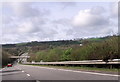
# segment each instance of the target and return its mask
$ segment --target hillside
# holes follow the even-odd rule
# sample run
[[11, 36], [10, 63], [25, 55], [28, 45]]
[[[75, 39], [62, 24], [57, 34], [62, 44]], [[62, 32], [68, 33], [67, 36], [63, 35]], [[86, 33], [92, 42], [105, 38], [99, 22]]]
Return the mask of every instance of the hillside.
[[[6, 44], [2, 45], [3, 49], [2, 47], [3, 53], [2, 51], [3, 59], [2, 57], [4, 63], [2, 64], [8, 64], [6, 63], [11, 62], [8, 57], [8, 56], [13, 55], [19, 55], [25, 52], [28, 52], [30, 56], [30, 60], [29, 58], [28, 61], [36, 61], [40, 62], [41, 60], [44, 61], [71, 61], [86, 60], [101, 59], [105, 61], [107, 61], [109, 59], [120, 58], [118, 51], [118, 38], [120, 38], [119, 36], [106, 36], [108, 37], [96, 38], [81, 39], [73, 40], [67, 40], [57, 41], [53, 41], [37, 42], [38, 41], [24, 43], [12, 44]], [[82, 44], [82, 46], [79, 45]]]

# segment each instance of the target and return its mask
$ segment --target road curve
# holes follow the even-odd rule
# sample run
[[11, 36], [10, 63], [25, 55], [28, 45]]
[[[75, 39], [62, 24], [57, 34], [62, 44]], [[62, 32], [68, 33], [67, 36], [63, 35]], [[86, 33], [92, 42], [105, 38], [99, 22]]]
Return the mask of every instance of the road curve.
[[79, 71], [72, 70], [62, 69], [55, 68], [43, 67], [38, 66], [24, 65], [19, 65], [19, 64], [12, 67], [6, 68], [5, 68], [1, 71], [0, 72], [3, 74], [1, 74], [3, 82], [5, 80], [29, 80], [29, 81], [30, 82], [30, 80], [111, 80], [111, 81], [118, 80], [118, 75], [108, 74], [98, 73]]

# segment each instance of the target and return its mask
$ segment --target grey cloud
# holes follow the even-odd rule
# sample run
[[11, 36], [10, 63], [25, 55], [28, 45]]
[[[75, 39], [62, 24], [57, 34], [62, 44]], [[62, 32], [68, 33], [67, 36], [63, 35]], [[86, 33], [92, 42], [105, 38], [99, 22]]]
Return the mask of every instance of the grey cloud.
[[103, 36], [110, 35], [113, 30], [114, 29], [112, 29], [109, 27], [100, 27], [102, 28], [90, 29], [74, 29], [72, 30], [73, 32], [74, 37], [82, 38], [87, 37], [94, 37], [97, 36], [95, 37]]
[[[12, 31], [14, 30], [10, 28], [13, 28], [15, 27], [16, 28], [15, 30], [19, 33], [21, 31], [25, 32], [26, 33], [37, 32], [41, 30], [40, 28], [42, 28], [45, 23], [46, 25], [47, 21], [49, 21], [47, 18], [48, 15], [50, 15], [50, 11], [48, 10], [42, 9], [44, 10], [40, 9], [37, 9], [32, 7], [31, 4], [32, 3], [23, 2], [25, 3], [20, 2], [14, 3], [10, 2], [12, 3], [4, 3], [3, 7], [4, 6], [3, 10], [4, 10], [6, 9], [7, 11], [6, 7], [6, 5], [8, 9], [8, 7], [12, 7], [11, 8], [16, 15], [15, 17], [14, 14], [10, 15], [10, 16], [7, 14], [6, 13], [4, 17], [3, 15], [3, 24], [5, 25], [4, 29], [8, 29], [8, 31]], [[12, 25], [13, 23], [14, 25], [14, 26]]]
[[118, 3], [112, 3], [114, 4], [110, 5], [110, 17], [113, 18], [118, 18], [118, 15], [120, 15], [120, 2], [116, 2]]
[[[50, 19], [51, 10], [41, 9], [39, 6], [38, 8], [32, 7], [32, 4], [20, 3], [18, 7], [17, 5], [17, 8], [13, 8], [16, 6], [12, 4], [12, 8], [11, 8], [15, 13], [11, 15], [6, 14], [4, 18], [3, 16], [5, 22], [4, 23], [3, 32], [4, 30], [3, 37], [3, 42], [12, 42], [35, 41], [54, 40], [58, 40], [69, 39], [85, 37], [96, 36], [103, 36], [109, 34], [113, 31], [113, 27], [115, 27], [116, 24], [113, 23], [114, 20], [111, 21], [112, 17], [111, 19], [105, 15], [103, 14], [106, 12], [104, 8], [102, 7], [95, 7], [91, 9], [85, 9], [79, 12], [78, 13], [77, 15], [72, 18], [67, 19], [63, 18], [59, 18], [59, 19], [56, 18]], [[68, 8], [70, 9], [70, 7], [76, 6], [76, 3], [69, 2], [71, 3], [63, 2], [65, 3], [60, 3], [62, 8], [64, 7], [65, 9]], [[76, 27], [73, 23], [74, 20], [76, 24]], [[114, 30], [116, 33], [116, 28], [114, 28]], [[16, 10], [19, 9], [21, 10]], [[15, 16], [13, 15], [16, 14]], [[69, 14], [71, 14], [70, 12]]]
[[[15, 10], [15, 12], [16, 12], [18, 16], [25, 17], [30, 17], [43, 16], [51, 14], [50, 13], [50, 11], [48, 10], [42, 10], [34, 8], [32, 8], [30, 4], [26, 3], [21, 3], [20, 5], [20, 9], [21, 11], [20, 12]], [[13, 9], [14, 9], [14, 8], [13, 7]], [[19, 8], [18, 7], [18, 9], [19, 9]]]
[[[91, 27], [100, 26], [106, 25], [109, 25], [109, 18], [108, 18], [101, 14], [97, 14], [97, 13], [102, 11], [99, 11], [99, 8], [101, 7], [96, 7], [95, 8], [83, 10], [80, 10], [77, 15], [73, 17], [73, 25], [76, 27], [84, 28], [89, 27], [87, 28]], [[97, 8], [98, 8], [98, 12], [97, 9]]]
[[8, 16], [2, 15], [2, 23], [4, 24], [8, 24], [12, 22], [13, 20], [14, 19], [10, 16]]
[[76, 2], [61, 2], [60, 4], [62, 5], [62, 9], [68, 8], [69, 7], [73, 7], [77, 5]]
[[60, 24], [64, 26], [71, 26], [71, 19], [60, 19], [52, 21], [53, 24]]
[[86, 37], [97, 36], [101, 36], [110, 35], [113, 30], [113, 29], [115, 25], [113, 25], [113, 23], [111, 27], [111, 21], [112, 22], [109, 17], [109, 14], [108, 16], [104, 16], [104, 12], [105, 13], [103, 8], [101, 7], [94, 7], [94, 8], [83, 10], [82, 10], [78, 13], [79, 14], [75, 16], [73, 20], [74, 21], [73, 24], [74, 29], [73, 27], [73, 33], [74, 37]]
[[45, 9], [37, 9], [32, 7], [31, 4], [32, 3], [13, 3], [15, 4], [11, 3], [9, 4], [7, 3], [3, 3], [5, 4], [3, 10], [8, 10], [5, 8], [7, 5], [7, 9], [8, 7], [12, 7], [10, 8], [15, 12], [10, 15], [7, 14], [7, 12], [3, 18], [4, 22], [3, 23], [4, 27], [3, 25], [3, 32], [4, 30], [3, 34], [4, 36], [2, 38], [4, 43], [5, 42], [21, 42], [25, 41], [38, 40], [44, 40], [42, 39], [51, 37], [52, 38], [56, 31], [55, 30], [47, 29], [45, 27], [49, 21], [47, 17], [49, 14], [50, 16], [50, 11]]
[[[57, 30], [62, 29], [62, 33], [60, 32], [59, 33], [61, 33], [61, 36], [66, 37], [66, 39], [72, 39], [72, 38], [75, 38], [73, 37], [75, 33], [75, 31], [73, 30], [74, 29], [71, 23], [71, 19], [59, 19], [59, 20], [54, 20], [53, 23], [56, 24]], [[63, 28], [58, 25], [62, 25], [63, 26]], [[59, 36], [58, 37], [59, 37]], [[65, 39], [65, 38], [64, 38]]]
[[91, 8], [91, 13], [94, 14], [103, 14], [107, 11], [101, 6], [96, 6]]
[[[10, 13], [10, 15], [7, 13], [8, 16], [14, 16], [15, 18], [15, 16], [19, 18], [22, 18], [20, 17], [24, 18], [31, 17], [42, 16], [46, 16], [50, 15], [50, 11], [45, 9], [39, 9], [41, 8], [35, 9], [37, 8], [32, 7], [32, 2], [5, 2], [7, 3], [3, 3], [3, 4], [2, 10], [5, 12], [10, 12], [10, 9], [12, 13]], [[8, 10], [5, 10], [6, 9]]]

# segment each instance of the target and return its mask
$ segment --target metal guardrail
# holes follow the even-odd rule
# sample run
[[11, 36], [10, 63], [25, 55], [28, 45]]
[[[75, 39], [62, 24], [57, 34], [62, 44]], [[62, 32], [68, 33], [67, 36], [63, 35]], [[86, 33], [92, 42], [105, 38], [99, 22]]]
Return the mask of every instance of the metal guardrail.
[[70, 61], [56, 62], [25, 62], [22, 64], [33, 64], [46, 65], [64, 65], [62, 64], [69, 65], [81, 65], [90, 64], [88, 65], [92, 64], [90, 65], [102, 64], [106, 64], [110, 65], [115, 64], [120, 64], [120, 61], [114, 61], [104, 62], [100, 60], [91, 60], [93, 61], [90, 60], [88, 61]]
[[30, 56], [10, 56], [10, 58], [30, 58]]

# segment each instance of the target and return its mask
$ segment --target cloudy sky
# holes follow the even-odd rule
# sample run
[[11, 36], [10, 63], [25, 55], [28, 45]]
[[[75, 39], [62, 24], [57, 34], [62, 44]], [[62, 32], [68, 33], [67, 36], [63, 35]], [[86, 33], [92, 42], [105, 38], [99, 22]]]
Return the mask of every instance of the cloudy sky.
[[97, 37], [115, 34], [119, 33], [118, 32], [118, 23], [117, 19], [118, 11], [118, 7], [117, 3], [111, 2], [4, 2], [2, 5], [2, 37], [2, 43], [17, 43], [21, 42], [38, 41], [42, 41], [61, 40], [74, 39], [78, 38]]

